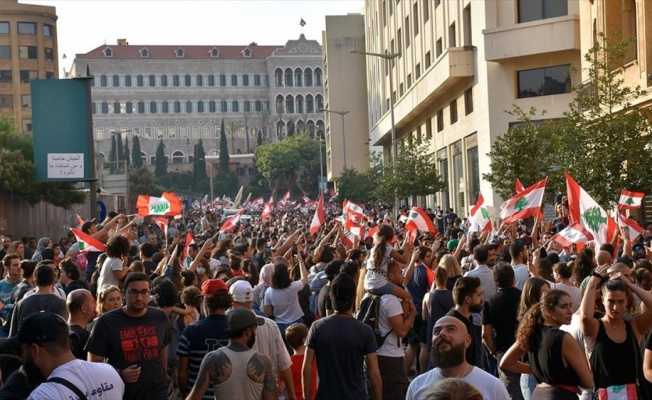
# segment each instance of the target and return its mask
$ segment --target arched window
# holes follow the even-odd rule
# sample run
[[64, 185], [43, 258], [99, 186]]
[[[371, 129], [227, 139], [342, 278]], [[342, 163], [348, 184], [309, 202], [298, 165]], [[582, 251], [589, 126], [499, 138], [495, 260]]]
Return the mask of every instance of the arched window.
[[323, 136], [324, 130], [324, 123], [321, 119], [317, 121], [316, 125], [317, 131], [321, 133]]
[[298, 120], [296, 124], [296, 130], [297, 134], [305, 134], [306, 132], [306, 126], [303, 120]]
[[281, 139], [283, 138], [286, 131], [285, 130], [285, 123], [282, 121], [278, 121], [277, 126], [277, 136], [280, 140]]
[[304, 100], [302, 95], [297, 95], [296, 100], [296, 109], [297, 113], [302, 114], [304, 113]]
[[305, 104], [306, 102], [306, 112], [309, 113], [314, 113], [314, 105], [313, 96], [309, 94], [309, 95], [306, 96]]
[[323, 98], [321, 94], [317, 94], [315, 97], [316, 108], [318, 111], [322, 109], [323, 109]]
[[307, 123], [307, 130], [310, 137], [314, 137], [315, 135], [315, 125], [314, 121], [310, 120]]
[[106, 162], [106, 157], [104, 153], [100, 152], [96, 153], [96, 161], [101, 164]]
[[285, 73], [285, 86], [289, 87], [293, 87], [293, 74], [291, 69], [290, 68], [286, 68]]
[[308, 68], [307, 67], [304, 71], [304, 85], [308, 87], [311, 86], [313, 86], [313, 76], [312, 69]]
[[295, 109], [294, 104], [294, 99], [292, 95], [287, 95], [285, 104], [286, 112], [286, 113], [291, 114], [293, 114]]
[[275, 83], [276, 87], [283, 87], [283, 71], [279, 68], [278, 67], [275, 71]]
[[276, 98], [276, 112], [277, 114], [281, 114], [284, 113], [285, 108], [284, 105], [284, 100], [283, 96], [279, 94]]
[[181, 58], [182, 58], [186, 55], [185, 54], [183, 49], [177, 49], [175, 52], [176, 57]]
[[288, 135], [293, 135], [296, 133], [295, 126], [294, 122], [291, 120], [287, 122], [287, 128], [286, 130]]
[[176, 150], [172, 155], [172, 163], [175, 164], [179, 164], [184, 162], [184, 156], [183, 152]]
[[314, 85], [318, 87], [321, 87], [323, 83], [322, 82], [322, 72], [320, 68], [316, 68], [314, 72]]
[[301, 69], [300, 68], [296, 68], [294, 72], [294, 82], [296, 87], [302, 87], [303, 79], [303, 73]]

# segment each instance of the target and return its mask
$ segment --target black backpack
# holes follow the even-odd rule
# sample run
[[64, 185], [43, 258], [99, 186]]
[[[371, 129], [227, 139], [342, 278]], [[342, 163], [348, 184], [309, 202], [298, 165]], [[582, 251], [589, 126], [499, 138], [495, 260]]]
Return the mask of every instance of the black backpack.
[[362, 300], [358, 309], [356, 312], [356, 318], [372, 328], [376, 340], [377, 348], [380, 348], [384, 343], [387, 337], [392, 331], [391, 329], [386, 335], [382, 335], [379, 326], [379, 313], [381, 296], [367, 294]]

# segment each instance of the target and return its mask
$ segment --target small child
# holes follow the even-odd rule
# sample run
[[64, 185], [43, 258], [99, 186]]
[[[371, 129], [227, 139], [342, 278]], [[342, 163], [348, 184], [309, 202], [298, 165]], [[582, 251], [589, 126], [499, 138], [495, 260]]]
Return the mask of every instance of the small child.
[[379, 295], [392, 294], [407, 302], [412, 302], [412, 298], [408, 291], [387, 281], [388, 264], [392, 259], [401, 264], [407, 264], [409, 257], [408, 250], [411, 245], [408, 241], [405, 246], [406, 253], [402, 255], [392, 247], [391, 242], [394, 237], [394, 229], [389, 225], [380, 225], [374, 237], [374, 246], [372, 249], [366, 265], [366, 274], [364, 280], [364, 288], [366, 292], [375, 295]]
[[[292, 348], [294, 353], [291, 357], [292, 363], [291, 370], [293, 378], [296, 396], [297, 400], [304, 400], [302, 390], [302, 368], [306, 346], [305, 347], [305, 342], [308, 332], [306, 325], [299, 323], [294, 323], [287, 328], [285, 334], [287, 342]], [[311, 399], [307, 400], [314, 400], [317, 389], [317, 369], [316, 362], [313, 362], [312, 375], [312, 388]]]
[[172, 308], [174, 309], [172, 310], [178, 314], [183, 315], [184, 319], [184, 325], [188, 325], [199, 320], [199, 313], [197, 309], [201, 304], [202, 300], [201, 293], [198, 288], [193, 286], [190, 286], [185, 288], [182, 292], [181, 297], [181, 301], [185, 307], [185, 309], [177, 309], [177, 307]]

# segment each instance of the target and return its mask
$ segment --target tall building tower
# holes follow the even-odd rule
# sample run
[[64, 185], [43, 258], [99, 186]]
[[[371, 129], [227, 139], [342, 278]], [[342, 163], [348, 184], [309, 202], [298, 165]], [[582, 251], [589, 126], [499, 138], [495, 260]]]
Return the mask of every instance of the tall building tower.
[[0, 0], [0, 115], [13, 119], [16, 128], [25, 132], [32, 132], [31, 98], [29, 81], [33, 79], [58, 79], [58, 59], [56, 22], [57, 18], [55, 7], [22, 4], [15, 0]]

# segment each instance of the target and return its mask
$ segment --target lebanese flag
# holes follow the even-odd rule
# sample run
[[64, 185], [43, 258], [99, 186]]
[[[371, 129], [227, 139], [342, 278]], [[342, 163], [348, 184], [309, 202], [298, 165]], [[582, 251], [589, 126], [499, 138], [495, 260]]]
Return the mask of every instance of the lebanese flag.
[[311, 222], [309, 234], [314, 235], [318, 231], [325, 221], [325, 215], [324, 206], [323, 195], [321, 195], [318, 201], [314, 216]]
[[194, 238], [191, 231], [188, 231], [186, 237], [184, 251], [184, 258], [186, 261], [187, 267], [185, 268], [189, 267], [192, 260], [190, 260], [189, 253], [189, 245], [191, 244], [195, 244]]
[[278, 204], [282, 207], [285, 207], [290, 197], [290, 190], [288, 189], [287, 191], [281, 199]]
[[345, 230], [343, 233], [342, 239], [341, 239], [343, 244], [349, 249], [352, 249], [355, 238], [355, 236], [352, 232]]
[[240, 209], [237, 213], [228, 219], [220, 228], [219, 232], [232, 232], [235, 228], [240, 219], [240, 218], [243, 213], [243, 209]]
[[481, 193], [474, 207], [470, 211], [469, 220], [478, 226], [479, 231], [492, 231], [492, 225], [490, 217], [490, 213], [484, 204], [484, 199]]
[[639, 225], [633, 219], [627, 218], [622, 214], [618, 214], [618, 219], [619, 219], [618, 223], [619, 227], [629, 227], [629, 237], [632, 242], [643, 232], [643, 228]]
[[521, 182], [520, 179], [517, 178], [515, 182], [515, 191], [516, 193], [520, 193], [526, 190], [525, 189], [525, 188]]
[[635, 192], [631, 192], [626, 190], [622, 190], [620, 198], [618, 204], [618, 210], [629, 209], [636, 209], [642, 207], [642, 202], [644, 195], [644, 193]]
[[169, 222], [167, 218], [161, 217], [152, 217], [151, 219], [153, 220], [162, 231], [164, 233], [164, 237], [167, 242], [167, 233]]
[[415, 206], [411, 208], [410, 212], [407, 218], [406, 224], [405, 226], [407, 230], [418, 230], [432, 233], [437, 234], [438, 232], [429, 216], [420, 208]]
[[569, 205], [569, 210], [571, 222], [578, 222], [587, 230], [592, 234], [596, 242], [599, 246], [605, 243], [610, 243], [617, 231], [617, 224], [593, 198], [566, 172], [566, 178], [567, 194]]
[[151, 196], [139, 195], [137, 200], [138, 216], [159, 215], [174, 216], [182, 214], [182, 208], [180, 199], [173, 193], [169, 192], [164, 192], [160, 198]]
[[264, 200], [262, 196], [252, 200], [249, 205], [249, 208], [252, 210], [257, 210], [264, 205]]
[[261, 217], [262, 220], [266, 219], [270, 217], [274, 202], [273, 201], [273, 196], [271, 196], [269, 201], [266, 203], [265, 204]]
[[552, 239], [564, 247], [570, 247], [571, 244], [585, 243], [590, 240], [594, 239], [593, 235], [588, 231], [582, 227], [579, 223], [576, 222], [571, 224], [555, 235]]
[[501, 206], [500, 218], [508, 223], [510, 223], [519, 219], [525, 219], [529, 217], [536, 217], [540, 215], [540, 210], [544, 195], [547, 178], [545, 178], [538, 182], [504, 202]]
[[81, 228], [85, 222], [85, 220], [78, 214], [76, 214], [76, 216], [78, 223], [78, 229], [82, 229]]
[[76, 228], [70, 228], [75, 236], [81, 252], [86, 252], [90, 251], [95, 252], [106, 252], [106, 247], [103, 243], [89, 235], [80, 230]]
[[364, 208], [363, 208], [355, 203], [348, 201], [346, 205], [346, 215], [355, 217], [357, 220], [361, 220], [367, 217], [364, 213]]

